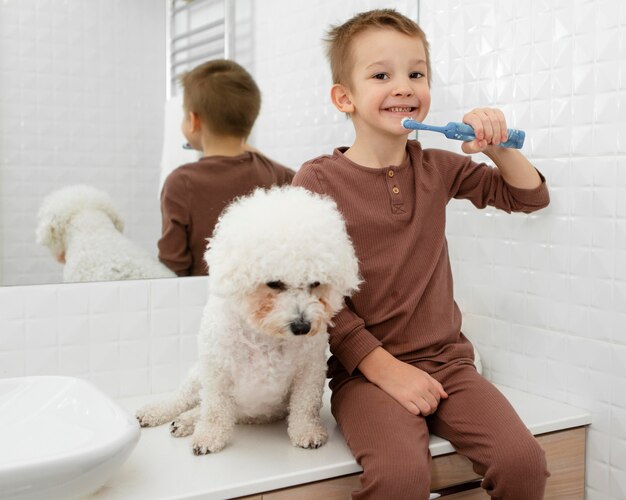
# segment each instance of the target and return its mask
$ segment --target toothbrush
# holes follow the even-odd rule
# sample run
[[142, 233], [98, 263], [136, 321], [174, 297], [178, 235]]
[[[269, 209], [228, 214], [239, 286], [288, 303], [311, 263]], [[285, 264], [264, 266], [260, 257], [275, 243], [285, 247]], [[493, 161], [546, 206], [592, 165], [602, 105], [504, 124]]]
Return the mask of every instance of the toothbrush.
[[[433, 126], [418, 122], [410, 118], [403, 118], [401, 122], [404, 129], [433, 131], [442, 133], [448, 138], [463, 141], [471, 141], [475, 139], [474, 131], [472, 127], [466, 124], [458, 122], [450, 122], [444, 126]], [[523, 145], [525, 137], [525, 131], [514, 129], [508, 129], [508, 141], [498, 144], [498, 146], [510, 148], [521, 149]]]

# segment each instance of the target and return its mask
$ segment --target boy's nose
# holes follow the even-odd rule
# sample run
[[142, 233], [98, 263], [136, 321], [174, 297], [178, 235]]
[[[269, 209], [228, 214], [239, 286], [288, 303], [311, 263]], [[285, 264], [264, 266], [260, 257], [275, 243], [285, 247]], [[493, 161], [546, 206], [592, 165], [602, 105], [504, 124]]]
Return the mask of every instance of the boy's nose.
[[411, 96], [415, 93], [414, 92], [410, 85], [402, 84], [403, 85], [399, 85], [393, 90], [393, 95], [398, 96]]

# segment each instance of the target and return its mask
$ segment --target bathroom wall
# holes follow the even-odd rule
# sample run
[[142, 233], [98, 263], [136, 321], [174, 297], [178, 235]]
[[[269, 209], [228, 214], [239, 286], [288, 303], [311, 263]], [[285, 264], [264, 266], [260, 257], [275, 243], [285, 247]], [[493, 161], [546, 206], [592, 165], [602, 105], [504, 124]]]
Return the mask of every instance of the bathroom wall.
[[[419, 19], [431, 43], [434, 74], [432, 89], [433, 99], [429, 121], [436, 124], [461, 119], [464, 113], [478, 106], [502, 107], [511, 125], [528, 131], [524, 151], [548, 179], [552, 199], [550, 207], [533, 215], [509, 215], [489, 209], [480, 211], [467, 202], [452, 202], [449, 207], [448, 232], [458, 302], [464, 314], [464, 331], [474, 340], [485, 359], [486, 373], [492, 380], [585, 408], [593, 413], [587, 452], [587, 499], [626, 499], [626, 242], [626, 4], [618, 0], [584, 1], [443, 0], [436, 2], [419, 1]], [[297, 8], [288, 2], [272, 1], [285, 13], [279, 23], [272, 20], [271, 8], [256, 14], [263, 23], [258, 29], [256, 75], [263, 85], [265, 104], [255, 137], [258, 147], [295, 168], [308, 158], [331, 151], [336, 145], [349, 145], [352, 135], [350, 123], [331, 106], [328, 96], [330, 77], [318, 37], [330, 21], [340, 21], [350, 15], [350, 7], [328, 2]], [[460, 151], [459, 144], [422, 132], [422, 145]], [[383, 2], [403, 12], [415, 10], [415, 2]], [[360, 11], [383, 3], [371, 2], [357, 6]]]
[[0, 287], [0, 378], [39, 375], [63, 375], [80, 377], [90, 380], [112, 397], [134, 396], [171, 391], [176, 389], [182, 377], [197, 358], [196, 340], [201, 313], [207, 297], [207, 277], [52, 285]]
[[[528, 138], [524, 151], [548, 179], [552, 199], [550, 207], [536, 214], [508, 216], [493, 210], [478, 211], [466, 202], [451, 203], [448, 231], [459, 303], [465, 314], [465, 328], [486, 358], [487, 373], [493, 380], [589, 409], [593, 415], [587, 455], [587, 499], [626, 498], [626, 282], [626, 7], [620, 0], [590, 1], [533, 1], [529, 3], [489, 0], [455, 1], [421, 2], [420, 19], [433, 47], [433, 123], [456, 119], [475, 106], [501, 106], [512, 125], [527, 130]], [[438, 138], [424, 135], [424, 145], [459, 148]]]
[[44, 195], [52, 190], [70, 183], [87, 183], [106, 190], [117, 201], [126, 221], [125, 234], [155, 255], [160, 226], [157, 192], [165, 91], [165, 3], [152, 0], [108, 0], [101, 2], [33, 0], [5, 0], [0, 3], [0, 254], [0, 284], [61, 282], [62, 267], [51, 258], [47, 250], [35, 244], [36, 213]]

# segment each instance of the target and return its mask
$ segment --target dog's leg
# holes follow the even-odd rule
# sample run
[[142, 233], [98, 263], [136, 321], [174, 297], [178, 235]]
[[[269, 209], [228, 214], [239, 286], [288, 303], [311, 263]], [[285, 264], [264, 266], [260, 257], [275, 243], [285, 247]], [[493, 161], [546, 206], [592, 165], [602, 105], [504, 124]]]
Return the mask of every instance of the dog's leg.
[[198, 376], [197, 367], [194, 366], [189, 372], [178, 390], [172, 397], [160, 402], [147, 405], [137, 411], [136, 416], [139, 422], [142, 427], [151, 427], [161, 425], [170, 421], [182, 413], [198, 406], [200, 385]]
[[322, 406], [322, 400], [325, 380], [326, 366], [323, 356], [319, 356], [319, 359], [315, 359], [305, 364], [293, 381], [289, 403], [288, 428], [288, 433], [293, 445], [305, 448], [317, 448], [325, 444], [328, 438], [327, 431], [320, 421], [320, 410]]
[[199, 405], [191, 409], [178, 415], [170, 425], [170, 432], [173, 437], [183, 437], [191, 435], [194, 431], [198, 419], [200, 414], [200, 407]]
[[207, 400], [203, 395], [198, 419], [196, 423], [192, 439], [192, 447], [194, 454], [199, 455], [218, 452], [222, 450], [231, 439], [235, 423], [234, 403], [231, 398], [225, 395], [212, 394]]
[[216, 369], [211, 369], [210, 359], [200, 359], [201, 366], [206, 367], [201, 373], [201, 382], [200, 397], [201, 401], [199, 414], [192, 439], [192, 447], [194, 454], [199, 455], [218, 452], [224, 448], [231, 438], [236, 420], [234, 399], [229, 395], [227, 388], [228, 383], [223, 373]]

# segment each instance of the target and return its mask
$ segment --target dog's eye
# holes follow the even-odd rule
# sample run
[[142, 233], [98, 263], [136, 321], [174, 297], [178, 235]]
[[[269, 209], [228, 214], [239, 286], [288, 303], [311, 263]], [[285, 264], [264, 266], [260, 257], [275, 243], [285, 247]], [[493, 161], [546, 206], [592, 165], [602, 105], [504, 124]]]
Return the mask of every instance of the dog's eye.
[[281, 281], [271, 281], [266, 283], [266, 286], [272, 289], [277, 290], [283, 291], [286, 289], [286, 285]]
[[316, 281], [311, 284], [310, 283], [310, 288], [312, 289], [316, 288], [320, 286], [320, 282], [318, 281]]

